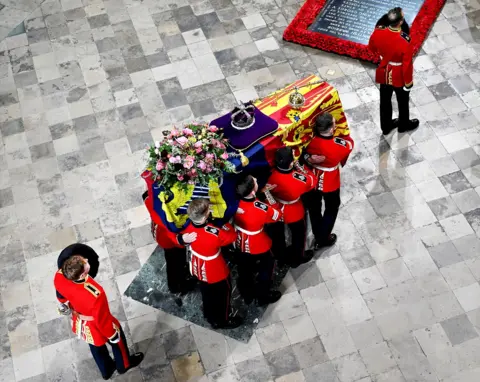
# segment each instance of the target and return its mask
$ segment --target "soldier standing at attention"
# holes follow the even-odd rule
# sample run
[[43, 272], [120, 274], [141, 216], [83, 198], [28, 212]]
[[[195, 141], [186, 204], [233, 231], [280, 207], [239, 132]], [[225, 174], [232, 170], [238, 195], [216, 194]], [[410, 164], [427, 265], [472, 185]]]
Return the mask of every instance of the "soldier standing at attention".
[[264, 229], [265, 224], [278, 222], [282, 216], [279, 211], [259, 201], [256, 197], [258, 186], [256, 179], [249, 174], [237, 184], [237, 195], [241, 198], [237, 212], [234, 218], [234, 226], [237, 231], [237, 239], [234, 247], [240, 252], [236, 254], [238, 261], [238, 284], [239, 291], [246, 304], [250, 304], [255, 298], [260, 306], [278, 301], [281, 297], [281, 293], [276, 290], [271, 290], [272, 280], [275, 262], [271, 249], [272, 241]]
[[241, 325], [243, 321], [239, 316], [231, 316], [231, 288], [230, 270], [221, 252], [221, 248], [233, 243], [236, 238], [236, 234], [231, 224], [226, 224], [222, 228], [218, 228], [208, 222], [210, 214], [210, 202], [206, 199], [193, 199], [188, 207], [187, 212], [191, 222], [184, 230], [183, 234], [196, 234], [196, 240], [188, 247], [190, 273], [199, 280], [203, 303], [203, 310], [204, 316], [214, 329], [221, 328], [235, 328]]
[[[335, 224], [341, 202], [340, 197], [340, 167], [345, 165], [352, 150], [354, 145], [353, 140], [349, 137], [342, 138], [338, 137], [334, 137], [335, 127], [335, 120], [330, 113], [325, 113], [316, 117], [314, 132], [315, 136], [307, 147], [303, 155], [303, 158], [307, 165], [311, 166], [318, 181], [316, 188], [304, 195], [303, 199], [306, 207], [308, 210], [313, 233], [315, 237], [315, 250], [328, 246], [334, 245], [337, 240], [337, 236], [332, 231]], [[325, 203], [325, 209], [322, 216], [322, 199]]]
[[[61, 297], [57, 297], [60, 303], [67, 307], [60, 313], [72, 316], [72, 332], [89, 344], [92, 355], [104, 379], [108, 381], [116, 369], [121, 374], [140, 364], [144, 357], [143, 353], [130, 354], [123, 331], [119, 322], [110, 312], [107, 297], [103, 289], [89, 274], [90, 266], [86, 259], [78, 255], [73, 255], [64, 261], [61, 268], [55, 273], [54, 285]], [[115, 361], [110, 357], [106, 342], [111, 345]]]
[[[272, 205], [282, 211], [282, 222], [274, 223], [268, 226], [268, 232], [270, 236], [274, 238], [272, 245], [272, 250], [276, 258], [284, 261], [294, 268], [311, 260], [313, 256], [313, 251], [309, 250], [305, 251], [306, 240], [307, 234], [306, 229], [305, 210], [300, 196], [314, 189], [317, 183], [315, 177], [312, 172], [302, 168], [294, 159], [293, 152], [290, 147], [282, 147], [276, 151], [275, 158], [275, 166], [265, 188], [270, 191], [278, 206]], [[291, 246], [287, 248], [285, 238], [285, 225], [287, 225], [291, 233]]]
[[[409, 109], [409, 93], [413, 85], [413, 54], [409, 35], [401, 30], [404, 22], [404, 15], [401, 8], [393, 8], [387, 14], [388, 26], [382, 25], [382, 23], [376, 27], [370, 38], [368, 46], [372, 52], [380, 55], [381, 61], [376, 71], [376, 82], [380, 84], [380, 122], [382, 131], [384, 135], [389, 134], [393, 129], [398, 128], [399, 133], [410, 131], [417, 128], [419, 124], [418, 118], [410, 120]], [[397, 98], [399, 114], [398, 119], [392, 119], [392, 97], [394, 91]]]

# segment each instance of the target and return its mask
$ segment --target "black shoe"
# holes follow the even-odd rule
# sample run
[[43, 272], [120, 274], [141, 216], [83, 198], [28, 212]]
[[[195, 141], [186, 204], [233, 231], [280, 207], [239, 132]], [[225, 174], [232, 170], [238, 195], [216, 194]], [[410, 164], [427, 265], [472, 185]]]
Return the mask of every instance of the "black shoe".
[[312, 250], [307, 250], [306, 252], [305, 250], [303, 257], [299, 258], [301, 259], [296, 259], [290, 263], [290, 267], [292, 268], [296, 268], [302, 264], [308, 263], [313, 257], [314, 255], [314, 251]]
[[337, 239], [337, 235], [333, 233], [329, 235], [328, 239], [320, 242], [315, 243], [314, 249], [315, 251], [320, 249], [324, 247], [328, 247], [332, 246], [336, 243]]
[[222, 323], [211, 323], [212, 328], [215, 329], [233, 329], [238, 327], [242, 325], [244, 321], [242, 317], [236, 316], [232, 316], [234, 317], [229, 317], [229, 318], [226, 322]]
[[274, 290], [272, 290], [267, 293], [267, 295], [257, 298], [257, 301], [258, 305], [263, 306], [261, 305], [266, 305], [277, 302], [281, 297], [282, 296], [281, 292]]
[[399, 126], [398, 131], [400, 133], [402, 133], [414, 130], [419, 127], [419, 120], [417, 119], [414, 119], [410, 120], [408, 125], [405, 128], [403, 125], [401, 129]]
[[109, 380], [112, 376], [114, 373], [116, 369], [114, 367], [108, 374], [104, 376], [103, 374], [102, 376], [104, 380]]
[[387, 135], [395, 129], [398, 128], [399, 122], [398, 118], [396, 118], [392, 120], [391, 125], [390, 127], [386, 129], [382, 129], [383, 134], [386, 135]]
[[132, 355], [131, 354], [129, 360], [130, 366], [123, 372], [119, 372], [119, 374], [123, 374], [127, 372], [129, 370], [136, 367], [143, 361], [144, 357], [144, 353], [140, 352], [139, 352]]

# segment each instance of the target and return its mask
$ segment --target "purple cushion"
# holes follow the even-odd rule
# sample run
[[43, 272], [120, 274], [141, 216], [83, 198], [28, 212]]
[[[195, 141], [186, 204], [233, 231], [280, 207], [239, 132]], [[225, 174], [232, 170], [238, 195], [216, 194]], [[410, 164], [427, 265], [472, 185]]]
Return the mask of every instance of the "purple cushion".
[[266, 115], [256, 108], [255, 109], [255, 122], [251, 127], [243, 129], [237, 129], [231, 126], [231, 118], [232, 112], [231, 112], [214, 120], [209, 124], [223, 129], [224, 136], [229, 139], [229, 143], [235, 150], [244, 150], [261, 139], [271, 134], [278, 129], [278, 122]]

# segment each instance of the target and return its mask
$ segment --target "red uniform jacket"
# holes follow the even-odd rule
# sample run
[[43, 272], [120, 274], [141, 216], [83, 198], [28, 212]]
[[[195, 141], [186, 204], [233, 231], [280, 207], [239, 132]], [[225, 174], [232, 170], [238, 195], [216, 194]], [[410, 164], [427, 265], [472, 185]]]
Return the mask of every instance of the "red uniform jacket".
[[153, 204], [150, 196], [146, 195], [144, 202], [150, 215], [151, 219], [151, 228], [152, 234], [154, 238], [158, 245], [164, 249], [169, 249], [177, 247], [182, 248], [183, 246], [179, 243], [177, 239], [177, 235], [167, 229], [163, 223], [158, 215], [154, 213]]
[[234, 218], [234, 225], [237, 230], [237, 239], [235, 244], [236, 248], [242, 252], [253, 254], [261, 254], [270, 250], [272, 243], [270, 238], [264, 230], [264, 224], [278, 222], [281, 218], [281, 213], [276, 209], [255, 199], [242, 199], [237, 207], [245, 212], [241, 214], [237, 212]]
[[222, 228], [218, 228], [211, 224], [205, 223], [201, 225], [197, 225], [190, 223], [183, 232], [184, 234], [189, 233], [196, 232], [197, 236], [196, 240], [188, 246], [189, 261], [190, 273], [201, 281], [211, 284], [221, 281], [227, 278], [229, 274], [229, 268], [221, 253], [221, 247], [226, 246], [233, 243], [236, 238], [236, 234], [233, 228], [230, 224], [226, 224]]
[[376, 82], [382, 84], [387, 84], [396, 87], [404, 87], [409, 88], [413, 86], [413, 54], [410, 42], [410, 37], [399, 29], [380, 26], [375, 29], [369, 40], [369, 47], [371, 51], [381, 56], [381, 61], [376, 71]]
[[305, 212], [303, 204], [300, 199], [301, 195], [310, 191], [316, 187], [317, 181], [313, 173], [313, 172], [306, 170], [303, 172], [294, 169], [287, 171], [276, 169], [274, 169], [268, 181], [268, 185], [273, 186], [270, 192], [278, 204], [283, 216], [283, 221], [287, 224], [296, 222], [301, 220], [304, 218]]
[[[80, 338], [90, 344], [97, 346], [102, 346], [110, 339], [115, 337], [120, 328], [119, 322], [110, 312], [107, 297], [102, 287], [95, 280], [88, 276], [82, 282], [74, 282], [64, 277], [60, 269], [55, 275], [54, 282], [55, 289], [62, 295], [62, 298], [58, 298], [61, 303], [69, 302], [69, 305], [72, 310], [72, 331]], [[89, 316], [91, 320], [85, 320], [83, 316]]]
[[353, 140], [350, 136], [341, 138], [339, 137], [331, 137], [315, 136], [307, 147], [304, 156], [307, 160], [310, 155], [321, 155], [325, 157], [325, 161], [318, 165], [312, 165], [314, 173], [318, 180], [317, 190], [324, 192], [330, 192], [338, 190], [340, 187], [340, 166], [344, 166], [354, 146]]

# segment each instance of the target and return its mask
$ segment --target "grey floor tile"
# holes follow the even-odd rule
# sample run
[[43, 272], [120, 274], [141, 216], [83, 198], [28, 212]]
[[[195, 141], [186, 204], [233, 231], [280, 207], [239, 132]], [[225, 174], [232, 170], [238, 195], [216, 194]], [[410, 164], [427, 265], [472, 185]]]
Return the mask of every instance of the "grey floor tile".
[[453, 264], [459, 262], [463, 260], [458, 252], [452, 242], [445, 242], [447, 243], [442, 243], [436, 246], [428, 248], [428, 250], [433, 259], [439, 268]]
[[320, 337], [317, 337], [292, 345], [293, 350], [300, 365], [301, 369], [305, 369], [328, 361], [328, 357]]
[[273, 377], [277, 378], [300, 370], [300, 366], [295, 354], [291, 346], [283, 348], [264, 355], [270, 368], [271, 373]]
[[468, 315], [462, 314], [462, 315], [450, 318], [440, 323], [441, 324], [450, 341], [453, 346], [458, 345], [464, 342], [474, 338], [478, 337], [478, 334], [474, 327], [467, 316]]
[[71, 331], [70, 324], [69, 320], [62, 317], [46, 322], [42, 323], [38, 325], [38, 333], [41, 346], [45, 346], [53, 344], [71, 337], [72, 336]]
[[303, 370], [306, 382], [341, 382], [338, 378], [334, 367], [331, 362], [327, 362], [322, 364], [311, 367]]
[[266, 381], [271, 379], [271, 375], [269, 367], [263, 355], [256, 357], [237, 364], [236, 365], [237, 372], [242, 381], [249, 382], [255, 382]]

